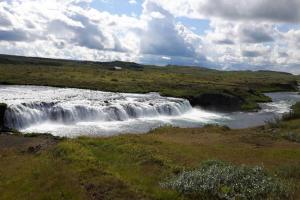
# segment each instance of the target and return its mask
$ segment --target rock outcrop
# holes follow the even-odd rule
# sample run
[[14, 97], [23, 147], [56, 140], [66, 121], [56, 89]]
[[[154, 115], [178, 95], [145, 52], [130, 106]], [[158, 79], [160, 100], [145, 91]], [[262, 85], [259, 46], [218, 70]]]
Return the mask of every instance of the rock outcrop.
[[3, 103], [0, 103], [0, 129], [1, 131], [4, 127], [4, 115], [7, 108], [7, 105]]
[[192, 106], [199, 106], [205, 109], [218, 111], [231, 112], [241, 110], [241, 108], [244, 102], [244, 100], [236, 96], [230, 95], [232, 94], [220, 93], [206, 93], [190, 98], [189, 99]]

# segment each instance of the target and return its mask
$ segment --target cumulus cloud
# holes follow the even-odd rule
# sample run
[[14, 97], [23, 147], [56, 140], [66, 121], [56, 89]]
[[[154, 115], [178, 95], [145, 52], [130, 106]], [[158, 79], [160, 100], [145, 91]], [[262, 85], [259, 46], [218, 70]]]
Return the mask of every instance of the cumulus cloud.
[[230, 0], [216, 0], [214, 1], [206, 1], [199, 4], [199, 12], [208, 15], [225, 18], [233, 20], [266, 20], [282, 22], [300, 22], [300, 2], [297, 0], [291, 0], [287, 1], [283, 0]]
[[135, 0], [129, 0], [128, 2], [131, 4], [137, 4], [137, 1]]
[[262, 53], [258, 51], [254, 51], [244, 50], [243, 49], [242, 54], [244, 57], [258, 57], [262, 55]]
[[300, 1], [298, 0], [232, 0], [180, 0], [176, 1], [172, 0], [153, 0], [162, 6], [167, 9], [175, 15], [180, 16], [185, 16], [195, 18], [206, 18], [215, 17], [224, 19], [235, 20], [257, 20], [279, 22], [288, 22], [293, 23], [300, 22]]
[[[82, 47], [89, 49], [114, 51], [119, 52], [123, 52], [127, 50], [125, 46], [120, 40], [118, 36], [112, 33], [113, 29], [114, 28], [108, 29], [108, 26], [113, 26], [114, 21], [118, 21], [115, 16], [110, 17], [110, 14], [102, 13], [87, 6], [92, 1], [86, 0], [81, 0], [53, 1], [47, 0], [43, 1], [39, 0], [33, 0], [24, 2], [16, 0], [9, 1], [4, 1], [0, 2], [0, 10], [5, 11], [0, 21], [0, 41], [27, 42], [35, 40], [46, 42], [49, 44], [54, 44], [53, 48], [63, 49], [66, 45]], [[32, 46], [32, 43], [27, 45]], [[40, 56], [44, 56], [42, 53]], [[110, 18], [110, 20], [105, 19]]]
[[[300, 0], [294, 0], [175, 0], [143, 0], [141, 5], [134, 0], [128, 0], [128, 5], [136, 7], [142, 5], [140, 15], [114, 14], [94, 8], [91, 3], [97, 0], [1, 0], [0, 5], [0, 53], [59, 58], [98, 60], [104, 61], [115, 60], [142, 62], [154, 64], [167, 64], [198, 65], [226, 69], [265, 69], [284, 70], [294, 72], [299, 72], [300, 56], [300, 30], [293, 23], [300, 23]], [[204, 19], [209, 21], [209, 28], [199, 33], [197, 28], [190, 28], [181, 22], [181, 18], [198, 19]], [[284, 31], [279, 28], [288, 24], [290, 28]]]
[[13, 30], [0, 30], [0, 41], [27, 41], [29, 38], [26, 32], [21, 30], [11, 29]]
[[273, 42], [274, 40], [273, 36], [272, 36], [275, 32], [275, 31], [271, 26], [262, 24], [254, 25], [244, 24], [241, 26], [239, 26], [239, 30], [240, 38], [242, 42], [251, 43], [256, 43]]
[[173, 56], [190, 57], [194, 55], [194, 50], [191, 45], [184, 40], [176, 26], [174, 18], [169, 12], [165, 10], [160, 7], [155, 3], [148, 1], [144, 2], [144, 10], [142, 18], [144, 18], [146, 22], [146, 28], [141, 32], [142, 36], [141, 37], [141, 54], [151, 54], [158, 55]]
[[2, 17], [0, 13], [0, 26], [8, 26], [12, 25], [10, 20], [6, 18], [3, 16]]

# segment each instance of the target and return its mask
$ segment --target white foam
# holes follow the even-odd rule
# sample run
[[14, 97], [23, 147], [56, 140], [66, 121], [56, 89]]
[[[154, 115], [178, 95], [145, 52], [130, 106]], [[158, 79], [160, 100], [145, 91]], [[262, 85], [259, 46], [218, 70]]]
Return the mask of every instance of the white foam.
[[26, 133], [32, 132], [45, 133], [50, 133], [54, 135], [71, 137], [83, 135], [109, 135], [125, 133], [143, 133], [160, 126], [167, 125], [182, 127], [198, 127], [207, 123], [216, 123], [217, 119], [224, 118], [224, 115], [204, 111], [200, 109], [193, 108], [187, 100], [178, 98], [162, 97], [158, 93], [140, 94], [114, 93], [70, 88], [65, 89], [49, 87], [29, 86], [0, 86], [0, 97], [4, 103], [7, 103], [9, 107], [5, 114], [5, 123], [7, 127], [16, 129]]

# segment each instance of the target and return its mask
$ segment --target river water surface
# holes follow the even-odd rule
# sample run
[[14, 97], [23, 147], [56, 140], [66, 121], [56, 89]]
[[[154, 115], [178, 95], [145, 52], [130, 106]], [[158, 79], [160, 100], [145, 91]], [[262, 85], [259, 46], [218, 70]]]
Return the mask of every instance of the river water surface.
[[262, 110], [258, 112], [248, 113], [243, 112], [227, 113], [221, 113], [206, 111], [199, 108], [193, 108], [187, 100], [178, 98], [163, 97], [156, 93], [142, 94], [115, 93], [69, 88], [60, 88], [37, 86], [0, 86], [0, 102], [6, 103], [9, 106], [5, 114], [5, 125], [10, 128], [16, 129], [25, 133], [49, 133], [56, 136], [74, 137], [83, 135], [96, 136], [107, 136], [126, 133], [145, 133], [161, 126], [167, 125], [186, 128], [189, 127], [200, 127], [206, 124], [213, 124], [226, 125], [232, 128], [244, 128], [262, 125], [267, 121], [272, 120], [277, 117], [281, 117], [284, 113], [289, 112], [291, 105], [300, 100], [300, 95], [291, 92], [273, 93], [266, 94], [273, 99], [273, 103], [267, 103], [261, 104]]

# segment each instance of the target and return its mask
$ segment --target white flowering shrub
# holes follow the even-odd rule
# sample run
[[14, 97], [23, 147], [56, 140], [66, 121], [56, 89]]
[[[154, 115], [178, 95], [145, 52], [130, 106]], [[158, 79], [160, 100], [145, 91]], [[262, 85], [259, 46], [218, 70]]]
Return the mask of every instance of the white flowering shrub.
[[240, 199], [258, 200], [265, 199], [292, 199], [292, 189], [291, 185], [286, 183], [275, 177], [269, 175], [264, 171], [262, 167], [256, 167], [252, 168], [245, 166], [236, 166], [220, 161], [207, 161], [200, 166], [200, 168], [193, 171], [186, 171], [180, 174], [176, 177], [162, 184], [162, 187], [176, 190], [180, 193], [192, 199], [229, 199], [227, 200]]

